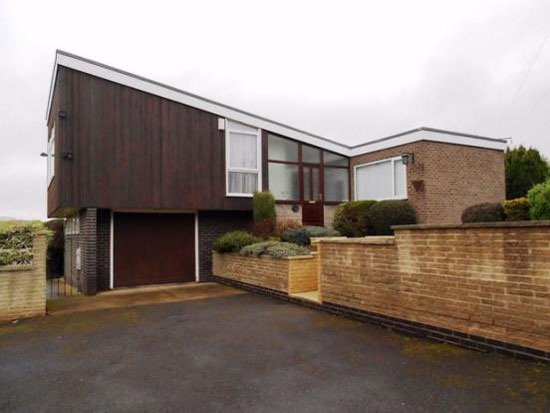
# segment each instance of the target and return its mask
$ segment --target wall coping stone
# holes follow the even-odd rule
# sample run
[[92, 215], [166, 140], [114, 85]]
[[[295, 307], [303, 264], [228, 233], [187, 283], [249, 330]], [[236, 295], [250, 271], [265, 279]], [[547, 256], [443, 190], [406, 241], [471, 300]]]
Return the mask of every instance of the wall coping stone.
[[458, 229], [481, 228], [507, 228], [550, 227], [550, 220], [545, 220], [543, 221], [513, 221], [497, 222], [477, 223], [455, 224], [425, 224], [403, 225], [397, 225], [390, 227], [395, 230], [411, 230], [434, 229]]
[[391, 245], [395, 244], [395, 240], [394, 236], [365, 236], [367, 237], [348, 238], [344, 237], [332, 238], [325, 238], [319, 239], [319, 242], [324, 243], [363, 244], [382, 245]]
[[32, 270], [33, 267], [32, 264], [27, 264], [21, 265], [14, 264], [10, 265], [6, 265], [0, 266], [0, 276], [4, 272], [23, 271], [27, 271]]
[[280, 260], [294, 260], [309, 259], [313, 259], [315, 256], [315, 252], [310, 255], [295, 256], [287, 257], [277, 257], [269, 255], [262, 255], [258, 256], [250, 255], [242, 255], [238, 252], [218, 252], [214, 250], [212, 252], [217, 254], [224, 255], [233, 255], [242, 257], [247, 258], [262, 258]]

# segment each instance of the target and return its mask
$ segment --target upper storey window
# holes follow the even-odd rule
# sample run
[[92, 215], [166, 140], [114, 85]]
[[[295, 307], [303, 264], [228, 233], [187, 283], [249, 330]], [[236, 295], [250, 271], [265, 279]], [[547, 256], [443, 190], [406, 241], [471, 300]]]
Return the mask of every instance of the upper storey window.
[[252, 196], [255, 191], [259, 191], [261, 187], [261, 134], [259, 129], [247, 126], [233, 121], [227, 120], [226, 125], [226, 169], [227, 195], [232, 196]]
[[55, 127], [52, 127], [50, 137], [48, 142], [47, 163], [47, 183], [49, 187], [49, 185], [55, 175]]

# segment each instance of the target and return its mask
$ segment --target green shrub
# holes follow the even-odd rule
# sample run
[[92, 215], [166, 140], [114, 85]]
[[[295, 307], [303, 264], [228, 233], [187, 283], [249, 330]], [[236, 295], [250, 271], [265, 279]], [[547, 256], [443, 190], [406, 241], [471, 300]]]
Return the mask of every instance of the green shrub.
[[497, 222], [505, 220], [505, 213], [502, 204], [498, 203], [480, 203], [468, 207], [463, 211], [461, 219], [463, 224], [464, 223], [491, 222]]
[[273, 220], [276, 218], [275, 205], [275, 201], [273, 195], [269, 192], [255, 192], [253, 196], [253, 219], [255, 223], [258, 223], [265, 220]]
[[267, 255], [280, 258], [281, 257], [302, 256], [311, 254], [310, 250], [306, 247], [296, 245], [291, 243], [274, 241], [267, 241], [265, 242], [257, 243], [244, 247], [240, 250], [240, 254], [243, 255], [256, 256]]
[[2, 228], [0, 231], [0, 265], [30, 264], [32, 262], [33, 254], [32, 250], [34, 234], [38, 227], [36, 224], [25, 224], [23, 225], [7, 226]]
[[251, 244], [257, 243], [262, 241], [261, 239], [245, 231], [232, 231], [234, 232], [229, 232], [223, 235], [216, 240], [213, 245], [214, 250], [221, 253], [226, 252], [238, 252], [244, 247]]
[[367, 218], [370, 228], [369, 235], [393, 235], [392, 225], [407, 225], [416, 223], [416, 218], [414, 210], [407, 201], [399, 200], [383, 200], [375, 203], [368, 211]]
[[530, 220], [530, 216], [529, 203], [527, 198], [524, 197], [511, 200], [505, 200], [503, 206], [506, 217], [506, 221], [526, 221]]
[[329, 237], [340, 236], [340, 234], [337, 230], [325, 227], [319, 226], [304, 226], [303, 228], [309, 236], [309, 237], [313, 238], [320, 237]]
[[310, 237], [306, 230], [302, 227], [300, 228], [295, 228], [287, 229], [282, 235], [281, 239], [285, 242], [291, 243], [302, 246], [308, 246], [311, 242]]
[[542, 183], [536, 185], [528, 191], [527, 197], [530, 207], [530, 213], [531, 219], [536, 220], [550, 220], [550, 179]]
[[368, 212], [372, 206], [376, 204], [377, 201], [371, 200], [365, 200], [361, 201], [353, 201], [342, 204], [337, 207], [335, 213], [333, 226], [341, 235], [349, 237], [359, 237], [367, 235], [369, 229]]

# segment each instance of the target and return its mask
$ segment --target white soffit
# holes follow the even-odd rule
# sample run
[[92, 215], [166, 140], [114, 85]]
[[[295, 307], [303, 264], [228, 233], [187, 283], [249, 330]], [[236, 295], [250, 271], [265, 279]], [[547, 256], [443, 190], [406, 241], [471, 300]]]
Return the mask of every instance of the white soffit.
[[355, 156], [424, 140], [500, 150], [506, 150], [506, 140], [488, 138], [427, 128], [420, 128], [389, 137], [376, 140], [352, 147], [261, 117], [174, 88], [130, 73], [61, 51], [57, 51], [50, 89], [46, 118], [49, 118], [50, 111], [57, 75], [57, 66], [63, 66], [148, 93], [206, 111], [219, 116], [227, 118], [302, 142], [316, 146], [346, 156]]

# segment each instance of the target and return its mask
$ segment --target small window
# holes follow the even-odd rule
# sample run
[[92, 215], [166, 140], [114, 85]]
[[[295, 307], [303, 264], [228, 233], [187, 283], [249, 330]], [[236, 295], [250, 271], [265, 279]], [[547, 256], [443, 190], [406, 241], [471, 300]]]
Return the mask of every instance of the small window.
[[47, 185], [49, 186], [52, 180], [55, 175], [55, 127], [52, 127], [50, 137], [48, 142], [47, 163]]
[[254, 128], [232, 121], [228, 120], [226, 130], [226, 156], [227, 174], [226, 178], [227, 184], [227, 195], [234, 196], [252, 196], [253, 192], [258, 191], [261, 187], [261, 176], [260, 172], [261, 160], [261, 134], [259, 129]]
[[368, 164], [355, 166], [355, 186], [356, 190], [355, 197], [356, 200], [364, 200], [403, 199], [407, 198], [406, 182], [406, 165], [403, 164], [401, 156], [395, 158], [373, 162]]
[[70, 218], [67, 218], [65, 222], [65, 234], [68, 235], [76, 235], [80, 233], [80, 228], [79, 215]]
[[345, 157], [334, 153], [324, 151], [324, 166], [335, 166], [348, 167], [348, 158]]
[[307, 163], [312, 163], [319, 164], [320, 162], [320, 156], [321, 152], [320, 149], [319, 149], [305, 145], [302, 145], [302, 162]]
[[291, 162], [298, 162], [298, 143], [288, 139], [283, 138], [270, 134], [268, 138], [268, 160]]

